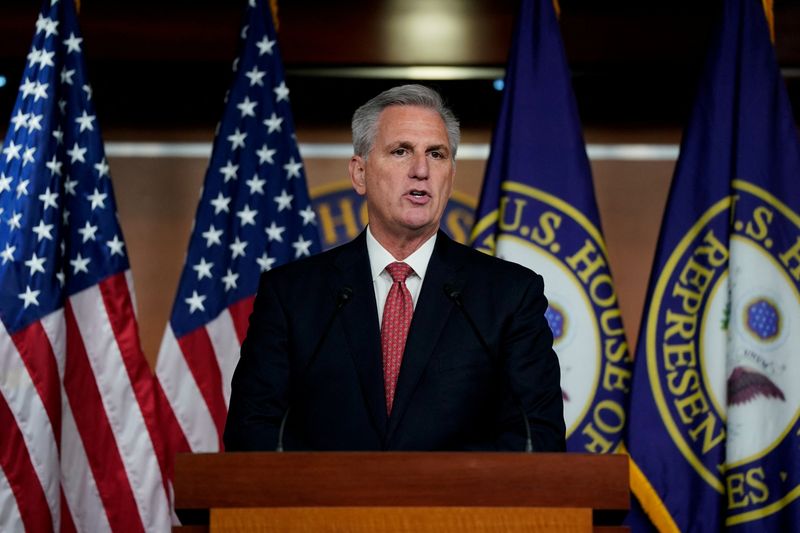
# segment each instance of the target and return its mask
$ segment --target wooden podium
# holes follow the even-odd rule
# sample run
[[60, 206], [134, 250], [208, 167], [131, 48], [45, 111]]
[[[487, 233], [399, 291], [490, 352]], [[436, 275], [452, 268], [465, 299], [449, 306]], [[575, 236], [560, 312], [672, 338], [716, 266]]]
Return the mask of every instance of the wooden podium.
[[416, 452], [296, 452], [268, 453], [179, 454], [176, 459], [174, 483], [176, 509], [210, 510], [209, 526], [177, 527], [175, 531], [247, 532], [336, 531], [358, 532], [395, 531], [411, 532], [439, 531], [591, 531], [606, 533], [628, 531], [619, 525], [629, 506], [628, 459], [624, 455]]

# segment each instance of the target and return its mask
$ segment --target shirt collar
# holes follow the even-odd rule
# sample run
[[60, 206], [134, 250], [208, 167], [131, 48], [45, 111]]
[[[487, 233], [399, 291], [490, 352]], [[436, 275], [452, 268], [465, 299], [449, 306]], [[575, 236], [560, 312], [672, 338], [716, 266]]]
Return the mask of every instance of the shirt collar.
[[[367, 225], [366, 237], [367, 247], [373, 283], [377, 279], [389, 264], [398, 260], [380, 244], [371, 232], [369, 225]], [[437, 233], [434, 233], [431, 237], [409, 256], [402, 261], [409, 265], [420, 279], [424, 279], [427, 268], [434, 249]]]

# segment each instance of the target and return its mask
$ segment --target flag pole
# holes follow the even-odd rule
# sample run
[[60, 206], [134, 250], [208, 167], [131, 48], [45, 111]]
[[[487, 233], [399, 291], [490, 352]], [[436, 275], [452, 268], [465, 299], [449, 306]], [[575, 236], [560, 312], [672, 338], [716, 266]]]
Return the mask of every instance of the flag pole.
[[762, 3], [769, 28], [770, 38], [773, 45], [775, 44], [774, 12], [774, 0], [762, 0]]
[[[273, 20], [275, 31], [277, 32], [279, 28], [278, 9], [278, 0], [270, 0], [269, 3]], [[763, 0], [766, 1], [768, 0]]]

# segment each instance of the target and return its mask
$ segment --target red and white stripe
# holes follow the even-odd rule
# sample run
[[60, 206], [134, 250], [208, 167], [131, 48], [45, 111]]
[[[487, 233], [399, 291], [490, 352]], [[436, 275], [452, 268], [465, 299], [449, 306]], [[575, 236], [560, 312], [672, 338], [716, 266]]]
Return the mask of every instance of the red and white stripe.
[[171, 447], [174, 452], [213, 452], [223, 450], [222, 438], [230, 397], [231, 378], [239, 359], [240, 347], [245, 335], [254, 297], [249, 297], [231, 306], [205, 325], [179, 338], [176, 337], [168, 324], [160, 349], [156, 366], [156, 374], [166, 411], [163, 417]]
[[9, 531], [24, 531], [24, 524], [19, 509], [16, 504], [16, 500], [9, 482], [2, 467], [0, 467], [0, 524], [5, 529]]
[[130, 277], [120, 273], [70, 297], [65, 307], [11, 336], [0, 324], [0, 428], [0, 522], [0, 530], [59, 531], [168, 531], [171, 525], [170, 508], [166, 486], [167, 452], [158, 426], [156, 384], [141, 350], [129, 285]]

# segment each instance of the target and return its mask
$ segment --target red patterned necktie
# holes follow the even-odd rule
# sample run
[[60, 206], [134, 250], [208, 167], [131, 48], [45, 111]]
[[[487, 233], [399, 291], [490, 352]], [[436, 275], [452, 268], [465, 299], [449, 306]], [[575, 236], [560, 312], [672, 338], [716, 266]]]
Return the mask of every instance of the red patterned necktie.
[[405, 284], [405, 280], [414, 271], [407, 263], [395, 262], [388, 265], [385, 269], [392, 278], [393, 283], [387, 296], [383, 312], [381, 335], [383, 358], [383, 366], [387, 414], [391, 413], [395, 391], [409, 328], [413, 313], [413, 304], [411, 295]]

